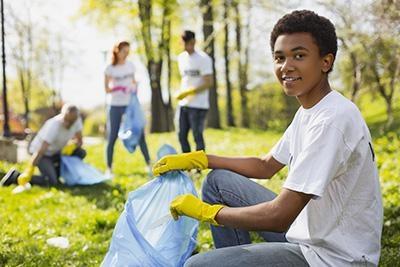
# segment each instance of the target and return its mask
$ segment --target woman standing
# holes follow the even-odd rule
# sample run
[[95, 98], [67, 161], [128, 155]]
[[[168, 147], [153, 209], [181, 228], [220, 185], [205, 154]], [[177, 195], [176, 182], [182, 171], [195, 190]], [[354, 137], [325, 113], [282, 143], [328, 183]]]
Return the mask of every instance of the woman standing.
[[[105, 86], [107, 109], [107, 137], [106, 160], [107, 168], [106, 175], [113, 177], [112, 168], [114, 147], [118, 134], [123, 114], [124, 114], [127, 106], [130, 102], [131, 93], [137, 93], [137, 88], [135, 78], [135, 68], [133, 63], [128, 61], [127, 60], [130, 48], [130, 43], [123, 41], [114, 46], [112, 53], [112, 61], [105, 71]], [[147, 165], [147, 169], [150, 169], [150, 158], [144, 134], [143, 132], [139, 145]]]

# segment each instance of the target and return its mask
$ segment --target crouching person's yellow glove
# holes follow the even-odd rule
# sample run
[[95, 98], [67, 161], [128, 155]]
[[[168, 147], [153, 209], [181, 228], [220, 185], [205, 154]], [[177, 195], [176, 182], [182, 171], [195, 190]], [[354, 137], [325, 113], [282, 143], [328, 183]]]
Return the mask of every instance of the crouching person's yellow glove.
[[24, 171], [23, 173], [18, 176], [17, 181], [19, 185], [24, 185], [31, 181], [34, 171], [34, 167], [33, 165], [29, 165]]
[[208, 159], [206, 154], [202, 151], [198, 151], [180, 154], [174, 155], [169, 155], [165, 156], [158, 161], [153, 167], [153, 174], [156, 176], [172, 170], [181, 170], [200, 169], [200, 170], [208, 168]]
[[77, 144], [75, 143], [70, 143], [66, 145], [65, 145], [62, 150], [61, 153], [64, 155], [68, 156], [72, 155], [72, 153], [76, 150], [77, 146]]
[[224, 206], [219, 204], [211, 205], [206, 203], [202, 201], [198, 198], [193, 195], [189, 194], [184, 194], [186, 195], [181, 195], [177, 197], [171, 202], [170, 206], [170, 210], [172, 217], [176, 220], [182, 215], [184, 215], [198, 220], [202, 222], [207, 222], [217, 226], [219, 225], [215, 219], [215, 218], [218, 213]]
[[187, 89], [179, 93], [176, 97], [178, 100], [181, 100], [190, 95], [192, 95], [196, 93], [196, 88], [190, 88], [188, 89]]

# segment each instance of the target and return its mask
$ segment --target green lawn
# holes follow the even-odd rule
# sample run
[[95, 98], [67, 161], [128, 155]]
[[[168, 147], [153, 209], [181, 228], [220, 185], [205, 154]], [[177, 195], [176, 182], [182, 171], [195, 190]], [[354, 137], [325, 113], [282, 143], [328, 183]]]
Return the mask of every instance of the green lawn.
[[[94, 186], [45, 188], [35, 187], [31, 190], [18, 195], [11, 195], [12, 187], [0, 188], [0, 241], [0, 266], [98, 266], [107, 251], [114, 226], [122, 210], [127, 194], [147, 181], [144, 162], [141, 153], [137, 150], [132, 156], [123, 149], [121, 144], [117, 142], [115, 157], [115, 178], [110, 182]], [[400, 198], [398, 192], [400, 184], [400, 153], [398, 149], [400, 145], [399, 135], [392, 133], [385, 137], [375, 139], [375, 147], [379, 165], [385, 202], [385, 224], [382, 257], [382, 266], [394, 266], [400, 262], [399, 250], [400, 236]], [[208, 153], [228, 155], [264, 155], [280, 137], [279, 133], [229, 128], [224, 130], [207, 130], [205, 134]], [[155, 159], [156, 151], [163, 143], [168, 143], [178, 148], [177, 138], [173, 132], [165, 134], [152, 134], [147, 137], [151, 155]], [[88, 147], [87, 162], [104, 171], [104, 144]], [[212, 240], [206, 225], [201, 225], [199, 236], [199, 251], [212, 249]], [[64, 236], [69, 239], [71, 246], [65, 250], [48, 246], [45, 240], [55, 236]], [[278, 192], [286, 171], [285, 169], [279, 176], [270, 181], [263, 181], [264, 185]], [[0, 161], [0, 172], [7, 170], [11, 165]], [[201, 183], [200, 179], [195, 181], [198, 189]]]

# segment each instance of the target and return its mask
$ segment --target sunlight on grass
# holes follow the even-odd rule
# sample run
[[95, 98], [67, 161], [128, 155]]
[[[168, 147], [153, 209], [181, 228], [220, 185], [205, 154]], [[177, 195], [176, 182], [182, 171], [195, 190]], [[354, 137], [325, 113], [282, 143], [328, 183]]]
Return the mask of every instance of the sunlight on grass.
[[[147, 182], [149, 178], [145, 170], [145, 163], [139, 149], [130, 155], [119, 141], [116, 146], [114, 170], [115, 178], [109, 182], [92, 186], [45, 188], [36, 187], [19, 195], [11, 195], [14, 186], [0, 188], [0, 220], [2, 228], [0, 232], [0, 266], [98, 266], [107, 251], [115, 224], [124, 206], [128, 193]], [[385, 137], [377, 139], [374, 145], [376, 150], [385, 202], [385, 223], [381, 266], [389, 266], [400, 259], [398, 255], [398, 247], [400, 223], [400, 201], [398, 190], [400, 186], [399, 169], [399, 136], [395, 132]], [[279, 133], [243, 129], [229, 128], [225, 130], [208, 129], [205, 133], [207, 153], [221, 155], [249, 155], [262, 156], [281, 138]], [[176, 133], [148, 134], [147, 139], [152, 159], [156, 159], [157, 149], [166, 142], [179, 149]], [[87, 147], [88, 154], [86, 161], [101, 170], [105, 170], [104, 157], [104, 143]], [[199, 230], [197, 251], [206, 251], [213, 248], [212, 239], [208, 225], [202, 223]], [[286, 168], [273, 179], [258, 182], [278, 193], [287, 172]], [[65, 250], [54, 248], [46, 244], [47, 239], [56, 236], [63, 236], [69, 239], [71, 246]], [[203, 171], [201, 177], [193, 180], [200, 193], [201, 182], [209, 171]], [[0, 162], [0, 172], [5, 172], [13, 164]], [[22, 168], [24, 164], [18, 164], [17, 168]]]

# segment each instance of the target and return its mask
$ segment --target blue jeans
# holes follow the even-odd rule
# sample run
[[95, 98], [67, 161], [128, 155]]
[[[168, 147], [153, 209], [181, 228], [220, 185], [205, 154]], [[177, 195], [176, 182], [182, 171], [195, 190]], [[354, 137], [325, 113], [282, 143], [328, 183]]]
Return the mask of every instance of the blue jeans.
[[[205, 253], [198, 254], [192, 257], [186, 262], [185, 266], [227, 266], [231, 267], [236, 266], [308, 266], [299, 246], [296, 244], [288, 243], [285, 237], [285, 233], [278, 233], [265, 231], [257, 232], [266, 242], [262, 243], [251, 244], [250, 234], [249, 231], [224, 227], [211, 226], [212, 235], [216, 249]], [[276, 196], [276, 194], [246, 177], [227, 170], [214, 170], [208, 175], [203, 184], [202, 193], [202, 197], [205, 202], [212, 204], [220, 203], [232, 207], [240, 207], [254, 205], [259, 203], [273, 200]]]
[[181, 146], [182, 152], [186, 153], [191, 151], [190, 145], [188, 141], [188, 133], [191, 128], [193, 135], [196, 145], [196, 150], [205, 150], [205, 145], [203, 135], [205, 120], [207, 113], [208, 109], [204, 109], [185, 107], [180, 107], [179, 120], [179, 130], [178, 134], [179, 140]]
[[[115, 143], [118, 137], [118, 134], [122, 119], [126, 109], [126, 106], [111, 106], [108, 108], [107, 131], [107, 138], [106, 159], [106, 163], [108, 168], [112, 167], [114, 148]], [[150, 158], [146, 141], [144, 131], [139, 141], [139, 145], [144, 158], [147, 164], [151, 163], [150, 162]]]

